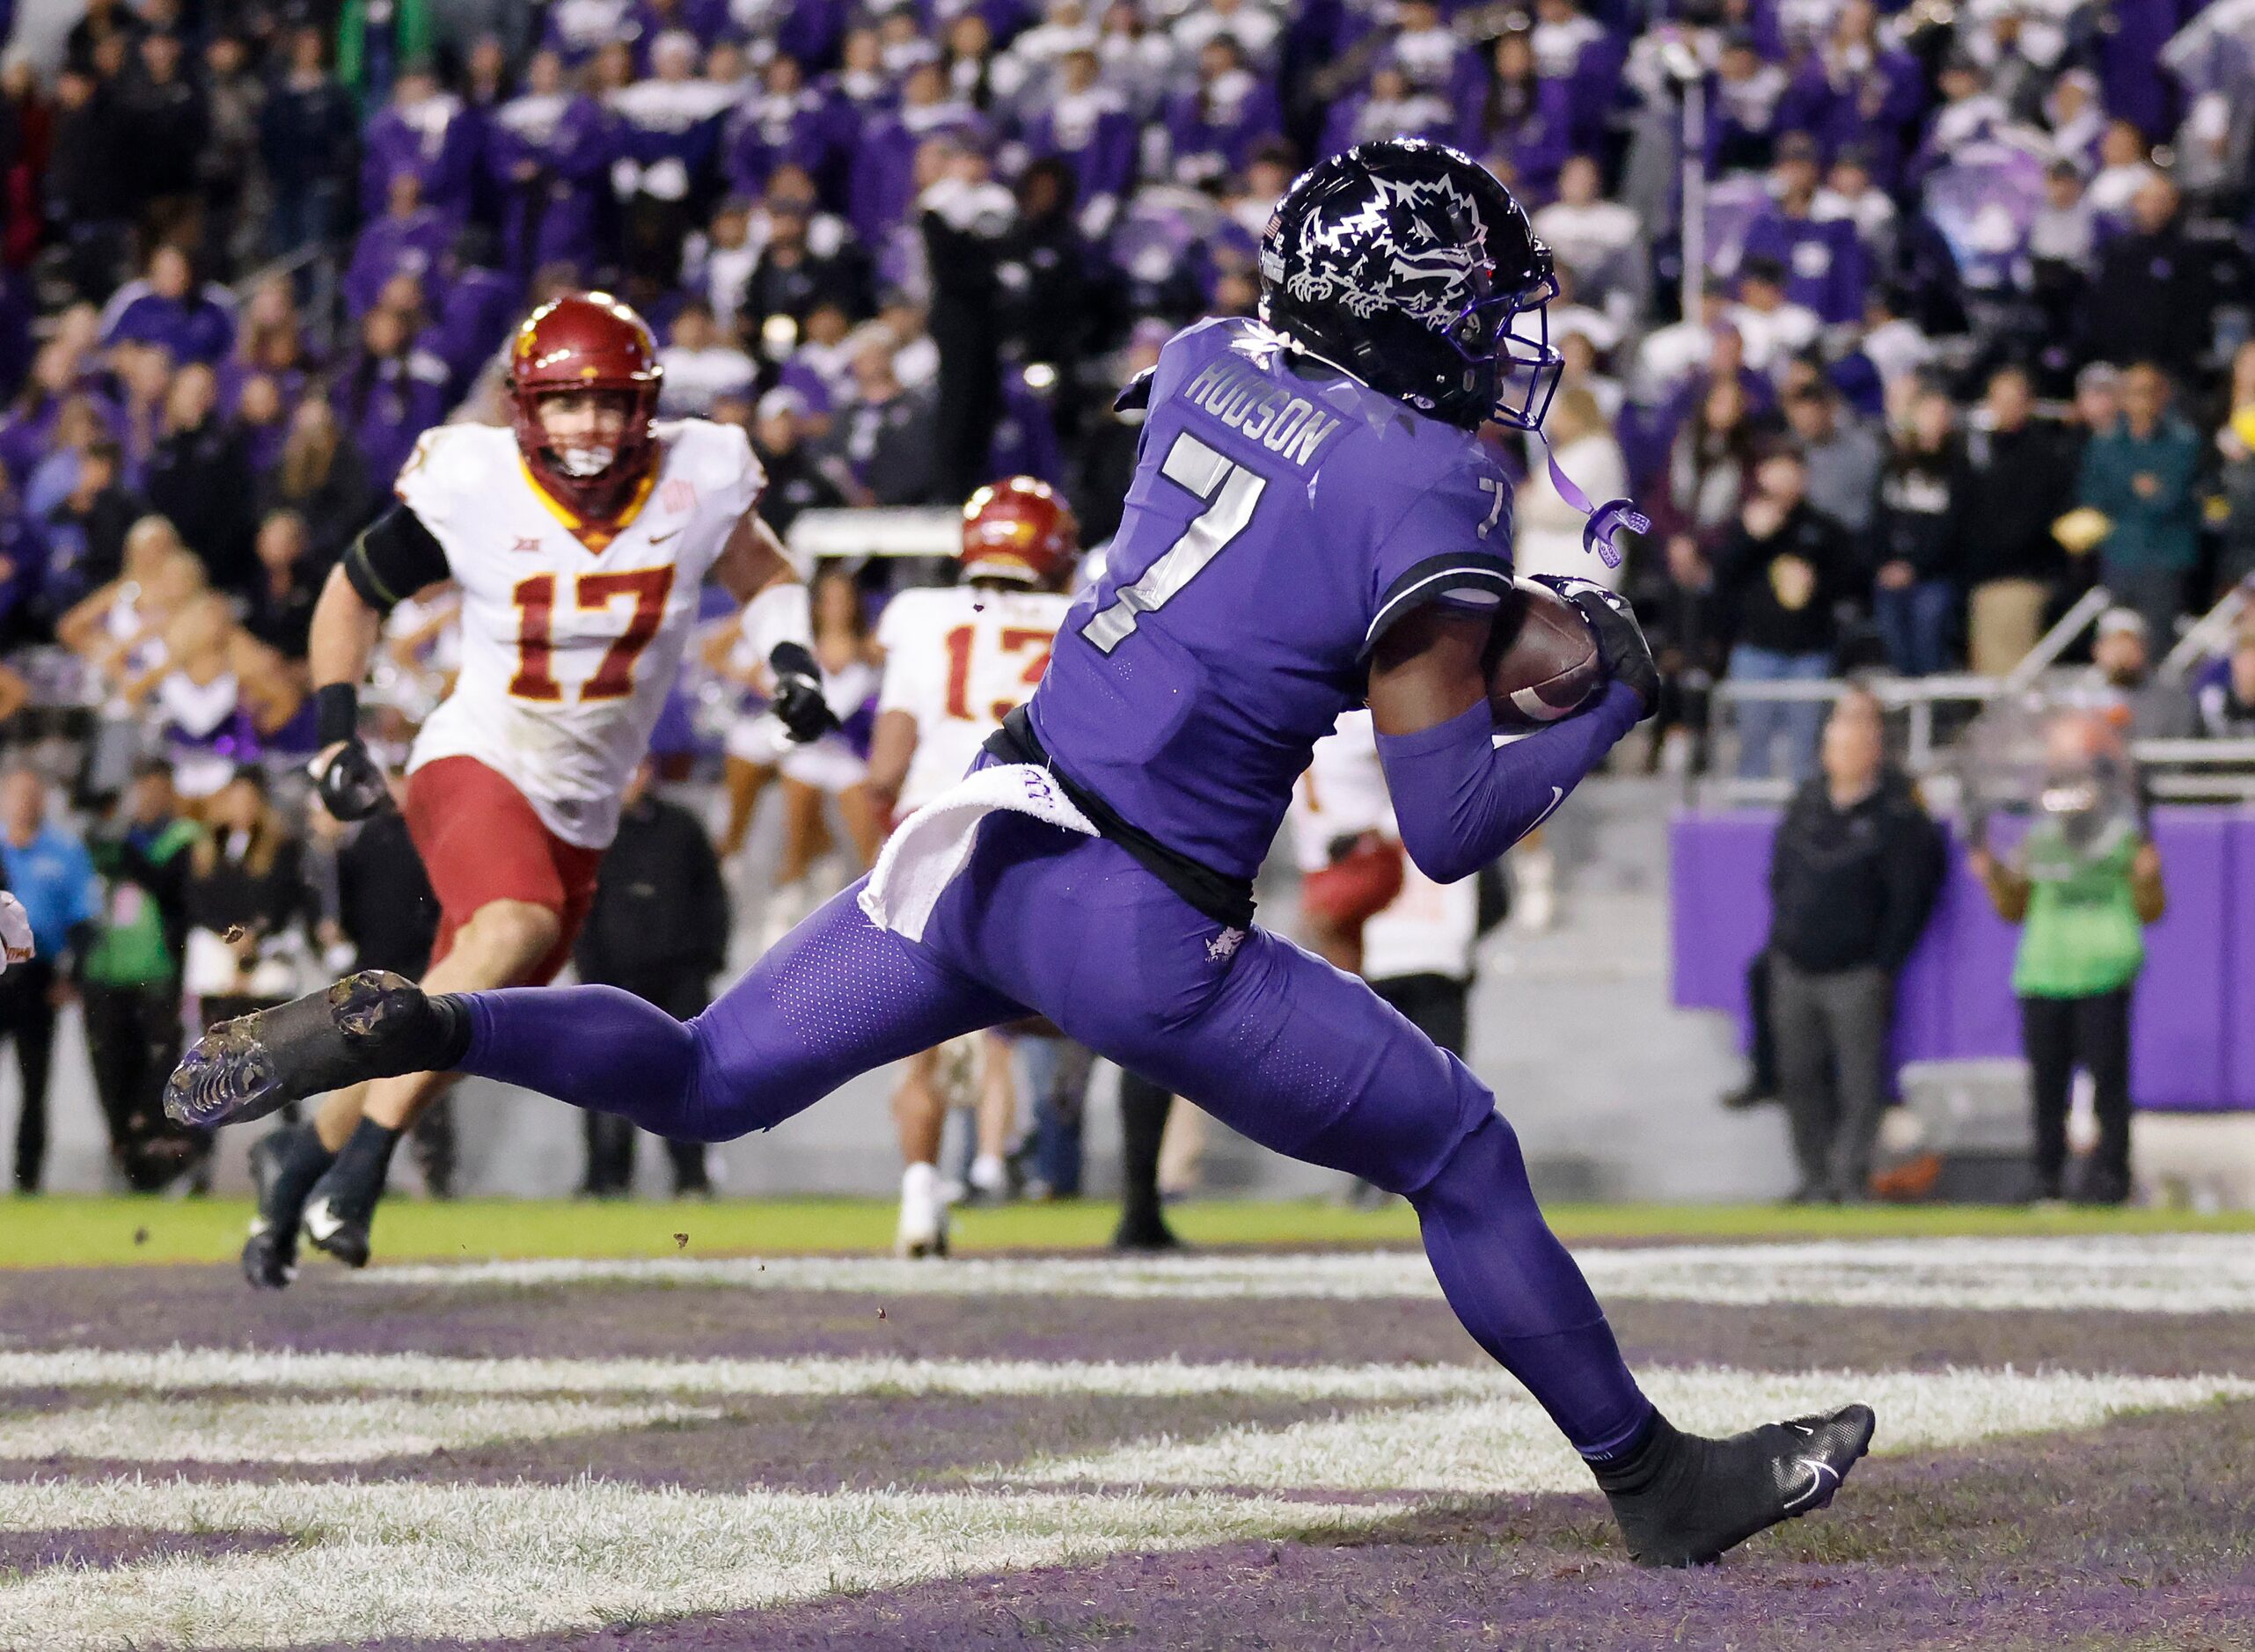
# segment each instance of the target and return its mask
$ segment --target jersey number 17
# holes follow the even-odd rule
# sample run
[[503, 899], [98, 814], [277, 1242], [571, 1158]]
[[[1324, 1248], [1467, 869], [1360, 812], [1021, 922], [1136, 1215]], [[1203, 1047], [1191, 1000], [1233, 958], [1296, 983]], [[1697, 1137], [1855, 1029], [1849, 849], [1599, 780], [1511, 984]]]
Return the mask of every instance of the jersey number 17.
[[[626, 630], [610, 645], [595, 673], [582, 685], [576, 698], [582, 704], [626, 698], [633, 693], [634, 664], [661, 628], [676, 572], [670, 567], [579, 575], [575, 583], [575, 605], [582, 613], [607, 609], [622, 597], [631, 597], [634, 605]], [[558, 575], [545, 573], [519, 581], [511, 595], [520, 617], [517, 643], [520, 665], [508, 689], [513, 698], [547, 703], [561, 702], [565, 692], [553, 674], [553, 621]]]

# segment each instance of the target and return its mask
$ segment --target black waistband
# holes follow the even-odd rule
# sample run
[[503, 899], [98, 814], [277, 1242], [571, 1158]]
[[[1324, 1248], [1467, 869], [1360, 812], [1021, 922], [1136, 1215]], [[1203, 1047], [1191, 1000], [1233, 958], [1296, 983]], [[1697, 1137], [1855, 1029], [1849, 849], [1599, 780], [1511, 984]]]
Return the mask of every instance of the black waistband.
[[1241, 930], [1250, 928], [1256, 907], [1251, 881], [1226, 875], [1168, 846], [1124, 820], [1102, 799], [1058, 769], [1035, 734], [1023, 705], [1008, 713], [999, 728], [985, 742], [985, 749], [1004, 762], [1036, 764], [1046, 769], [1065, 796], [1097, 826], [1102, 836], [1119, 845], [1197, 911], [1220, 924]]

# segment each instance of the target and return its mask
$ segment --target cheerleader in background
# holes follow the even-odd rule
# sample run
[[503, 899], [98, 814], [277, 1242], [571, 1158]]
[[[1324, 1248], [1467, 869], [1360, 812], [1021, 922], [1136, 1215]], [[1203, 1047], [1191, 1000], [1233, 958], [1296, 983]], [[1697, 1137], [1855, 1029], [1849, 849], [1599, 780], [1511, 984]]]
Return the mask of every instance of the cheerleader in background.
[[239, 627], [224, 599], [207, 591], [185, 605], [164, 630], [161, 662], [126, 685], [122, 698], [136, 713], [153, 713], [161, 724], [179, 796], [191, 806], [209, 799], [223, 788], [240, 767], [257, 762], [270, 744], [289, 750], [290, 727], [305, 701], [285, 661]]
[[724, 863], [735, 859], [747, 837], [758, 802], [772, 781], [781, 781], [784, 836], [763, 927], [763, 946], [773, 943], [812, 908], [808, 879], [816, 863], [836, 846], [826, 819], [825, 799], [835, 796], [858, 871], [872, 866], [888, 825], [868, 784], [868, 753], [881, 662], [851, 573], [831, 563], [816, 570], [809, 594], [816, 655], [824, 670], [825, 697], [842, 724], [838, 731], [808, 745], [792, 745], [775, 718], [764, 713], [765, 665], [750, 657], [735, 625], [716, 628], [703, 647], [707, 666], [741, 698], [741, 713], [730, 721], [724, 740], [724, 784], [728, 812], [717, 847]]
[[811, 743], [788, 746], [779, 763], [784, 808], [784, 838], [764, 925], [763, 950], [789, 932], [816, 903], [810, 880], [815, 865], [838, 847], [827, 820], [826, 799], [834, 797], [850, 843], [853, 876], [871, 868], [889, 828], [868, 782], [868, 761], [882, 662], [853, 574], [834, 563], [816, 572], [810, 592], [815, 654], [823, 669], [824, 696], [840, 724], [839, 729]]

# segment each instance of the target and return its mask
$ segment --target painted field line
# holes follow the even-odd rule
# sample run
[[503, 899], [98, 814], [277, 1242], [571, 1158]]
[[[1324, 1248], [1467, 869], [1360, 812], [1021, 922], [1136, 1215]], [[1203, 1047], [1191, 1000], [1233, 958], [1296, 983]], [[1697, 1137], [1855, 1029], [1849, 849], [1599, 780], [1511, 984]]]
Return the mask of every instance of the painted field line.
[[1396, 1364], [1278, 1366], [1249, 1363], [914, 1360], [813, 1356], [779, 1359], [471, 1359], [414, 1354], [353, 1354], [177, 1349], [165, 1350], [74, 1349], [0, 1352], [0, 1389], [106, 1388], [179, 1391], [205, 1389], [368, 1390], [454, 1395], [594, 1394], [676, 1397], [839, 1396], [879, 1393], [1011, 1397], [1069, 1394], [1160, 1398], [1227, 1394], [1292, 1400], [1417, 1401], [1485, 1396], [1512, 1387], [1512, 1378], [1492, 1365], [1438, 1366]]
[[0, 1484], [0, 1529], [33, 1531], [112, 1525], [181, 1530], [279, 1530], [300, 1537], [302, 1546], [252, 1555], [153, 1561], [99, 1574], [50, 1570], [0, 1581], [0, 1645], [58, 1652], [131, 1647], [253, 1648], [387, 1637], [484, 1639], [750, 1608], [948, 1576], [1095, 1561], [1117, 1553], [1170, 1550], [1247, 1538], [1281, 1538], [1356, 1529], [1399, 1509], [1208, 1496], [1088, 1496], [1051, 1494], [764, 1493], [715, 1496], [595, 1481], [560, 1487], [426, 1485], [385, 1480], [249, 1485], [114, 1479]]
[[[1244, 1424], [1189, 1443], [1158, 1437], [1092, 1454], [1045, 1459], [995, 1475], [1014, 1485], [1073, 1483], [1109, 1486], [1256, 1487], [1266, 1492], [1395, 1491], [1464, 1495], [1588, 1490], [1590, 1475], [1532, 1399], [1516, 1393], [1475, 1400], [1370, 1410], [1272, 1429]], [[2090, 1428], [2128, 1412], [2185, 1409], [2221, 1400], [2255, 1397], [2255, 1380], [2230, 1378], [2165, 1378], [1983, 1371], [1777, 1373], [1660, 1369], [1640, 1373], [1641, 1383], [1673, 1422], [1694, 1431], [1725, 1435], [1760, 1422], [1827, 1410], [1856, 1399], [1873, 1405], [1880, 1419], [1872, 1450], [1885, 1455], [1958, 1446], [1995, 1436]]]
[[318, 1400], [199, 1394], [0, 1414], [0, 1460], [41, 1460], [58, 1456], [152, 1462], [347, 1464], [508, 1442], [618, 1430], [715, 1417], [719, 1412], [665, 1403], [606, 1403], [579, 1399], [534, 1399], [396, 1393], [377, 1398]]
[[[1878, 1307], [2196, 1312], [2255, 1312], [2255, 1239], [2241, 1234], [2011, 1238], [1960, 1237], [1886, 1240], [1582, 1248], [1576, 1255], [1601, 1298], [1683, 1300], [1748, 1305], [1784, 1303]], [[1431, 1298], [1440, 1294], [1423, 1255], [1411, 1250], [1359, 1254], [1234, 1254], [1136, 1260], [1090, 1257], [965, 1259], [940, 1265], [874, 1258], [543, 1261], [380, 1267], [350, 1277], [369, 1288], [541, 1288], [585, 1284], [669, 1285], [913, 1296], [1065, 1295], [1126, 1299]]]

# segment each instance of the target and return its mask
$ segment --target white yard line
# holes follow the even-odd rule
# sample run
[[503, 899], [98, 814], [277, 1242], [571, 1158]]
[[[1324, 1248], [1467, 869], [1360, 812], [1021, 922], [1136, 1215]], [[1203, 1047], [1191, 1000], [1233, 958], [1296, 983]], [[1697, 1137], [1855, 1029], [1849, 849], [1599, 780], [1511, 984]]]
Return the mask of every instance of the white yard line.
[[1289, 1400], [1414, 1401], [1486, 1396], [1512, 1387], [1509, 1377], [1494, 1366], [1352, 1365], [1275, 1366], [1241, 1362], [1204, 1363], [941, 1360], [808, 1356], [778, 1359], [469, 1359], [414, 1354], [362, 1355], [175, 1349], [168, 1350], [72, 1349], [0, 1353], [0, 1390], [83, 1387], [179, 1391], [213, 1389], [370, 1390], [463, 1395], [605, 1394], [625, 1396], [829, 1396], [881, 1393], [1021, 1397], [1077, 1394], [1153, 1398], [1230, 1394]]
[[0, 1583], [0, 1645], [56, 1652], [126, 1647], [254, 1648], [391, 1636], [471, 1638], [514, 1636], [771, 1605], [855, 1590], [895, 1588], [936, 1577], [1096, 1561], [1117, 1553], [1172, 1550], [1245, 1538], [1277, 1538], [1360, 1526], [1390, 1510], [1220, 1497], [882, 1493], [702, 1495], [590, 1481], [566, 1487], [425, 1486], [393, 1481], [214, 1485], [167, 1480], [0, 1483], [0, 1530], [119, 1526], [186, 1530], [279, 1530], [301, 1538], [301, 1547], [240, 1556], [154, 1561], [96, 1574], [52, 1569]]
[[508, 1442], [618, 1430], [718, 1416], [719, 1412], [663, 1403], [605, 1403], [579, 1399], [528, 1399], [398, 1392], [378, 1397], [322, 1400], [199, 1395], [123, 1400], [13, 1414], [0, 1411], [0, 1459], [38, 1460], [58, 1457], [151, 1462], [347, 1464]]
[[[1513, 1393], [1479, 1400], [1375, 1409], [1274, 1429], [1245, 1425], [1186, 1443], [1162, 1436], [1096, 1453], [1038, 1461], [997, 1474], [1013, 1484], [1079, 1483], [1109, 1486], [1237, 1486], [1275, 1491], [1400, 1491], [1468, 1495], [1587, 1490], [1589, 1475], [1532, 1399]], [[1831, 1409], [1854, 1399], [1873, 1405], [1880, 1420], [1873, 1450], [1883, 1454], [1955, 1446], [1999, 1436], [2090, 1428], [2123, 1412], [2185, 1409], [2219, 1400], [2255, 1396], [2255, 1380], [2232, 1378], [2164, 1378], [1981, 1371], [1790, 1373], [1658, 1370], [1642, 1373], [1644, 1388], [1674, 1422], [1697, 1432], [1729, 1433], [1764, 1420]]]
[[[2017, 1239], [1971, 1238], [1586, 1248], [1576, 1254], [1601, 1298], [1980, 1310], [2105, 1310], [2180, 1312], [2255, 1312], [2255, 1235], [2169, 1235]], [[1431, 1298], [1439, 1294], [1422, 1254], [1405, 1251], [1362, 1254], [1235, 1254], [1134, 1260], [1110, 1258], [980, 1258], [936, 1264], [860, 1258], [511, 1261], [381, 1267], [352, 1277], [367, 1287], [527, 1288], [609, 1283], [937, 1296], [1066, 1295], [1130, 1299], [1328, 1298]]]

